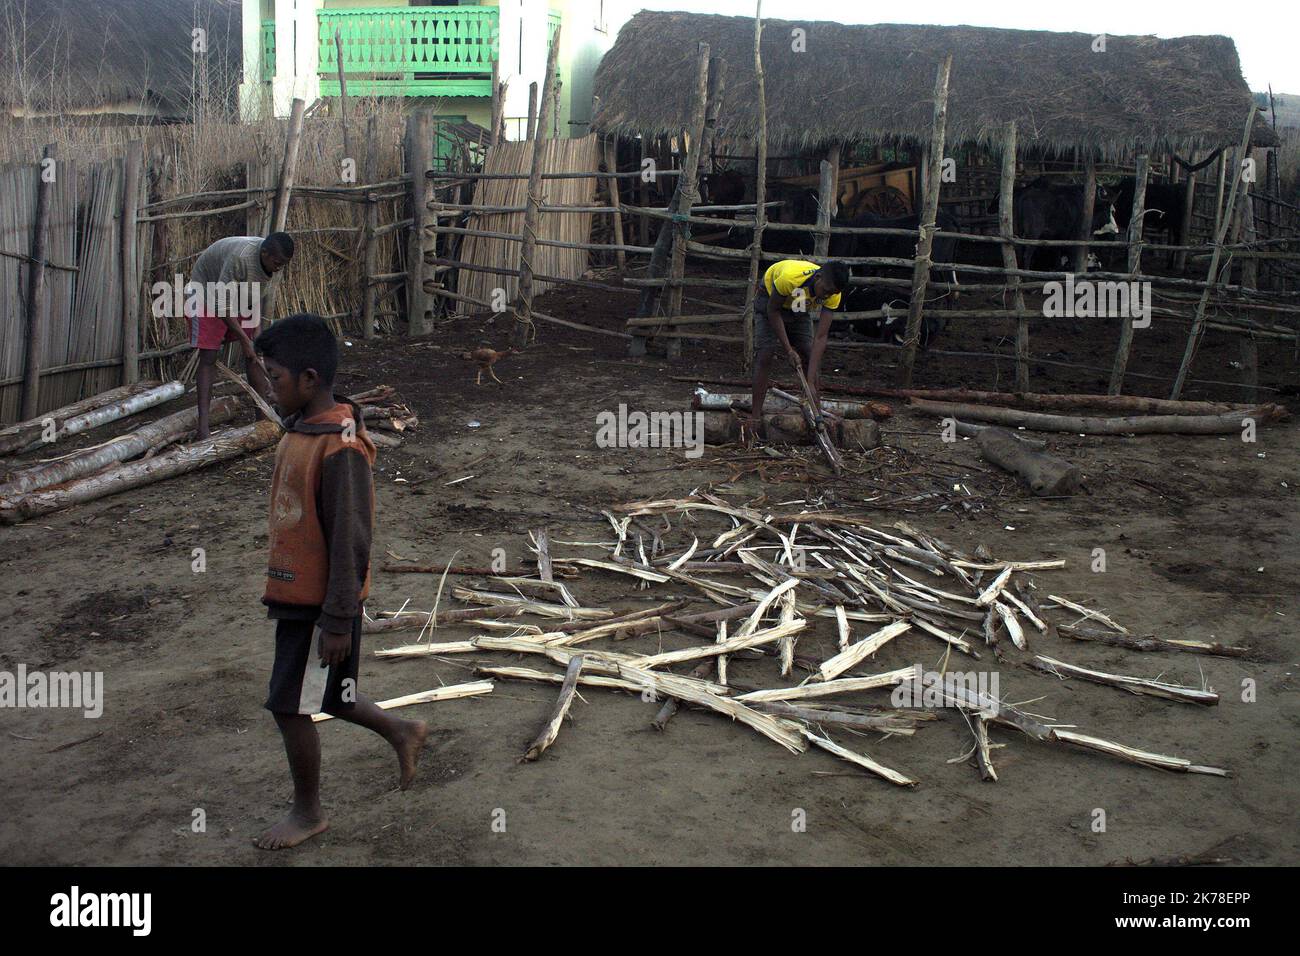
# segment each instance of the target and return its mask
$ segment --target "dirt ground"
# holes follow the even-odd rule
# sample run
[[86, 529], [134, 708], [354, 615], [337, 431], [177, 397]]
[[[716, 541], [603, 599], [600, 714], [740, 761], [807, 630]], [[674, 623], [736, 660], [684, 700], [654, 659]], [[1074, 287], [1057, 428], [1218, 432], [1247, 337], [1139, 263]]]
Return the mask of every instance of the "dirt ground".
[[[995, 730], [998, 783], [982, 783], [971, 762], [966, 725], [950, 714], [907, 737], [842, 737], [842, 742], [922, 781], [902, 790], [816, 750], [798, 756], [717, 715], [683, 709], [663, 734], [649, 727], [657, 706], [620, 692], [585, 690], [554, 747], [535, 765], [515, 761], [552, 707], [554, 687], [503, 681], [487, 696], [411, 708], [434, 727], [414, 789], [397, 793], [395, 759], [380, 739], [337, 720], [323, 726], [323, 795], [333, 828], [298, 851], [263, 853], [249, 839], [284, 813], [290, 789], [279, 736], [261, 705], [272, 656], [272, 627], [260, 609], [271, 452], [0, 530], [0, 573], [5, 581], [0, 668], [103, 671], [107, 704], [98, 721], [68, 711], [0, 710], [0, 858], [20, 864], [1099, 864], [1211, 852], [1248, 865], [1300, 863], [1296, 822], [1297, 656], [1300, 449], [1295, 423], [1262, 428], [1254, 445], [1229, 437], [1049, 437], [1052, 449], [1084, 468], [1089, 493], [1066, 499], [1038, 500], [981, 461], [971, 443], [942, 444], [934, 421], [897, 405], [877, 459], [935, 471], [976, 490], [984, 507], [937, 511], [937, 499], [873, 511], [868, 484], [768, 480], [715, 463], [740, 451], [714, 448], [692, 463], [678, 450], [599, 450], [594, 439], [599, 411], [685, 408], [693, 386], [669, 375], [742, 376], [736, 346], [706, 342], [672, 364], [660, 355], [629, 361], [622, 340], [540, 324], [538, 344], [496, 366], [506, 385], [477, 387], [464, 348], [508, 341], [505, 325], [474, 317], [444, 323], [427, 339], [345, 345], [340, 392], [390, 383], [421, 417], [419, 432], [378, 459], [375, 560], [489, 562], [495, 547], [521, 561], [528, 529], [545, 527], [558, 542], [609, 540], [601, 509], [629, 500], [681, 496], [700, 486], [737, 499], [825, 501], [876, 516], [883, 526], [902, 518], [967, 550], [982, 542], [1004, 559], [1065, 558], [1067, 569], [1035, 574], [1040, 587], [1104, 609], [1133, 632], [1252, 645], [1248, 660], [1133, 651], [1030, 634], [1030, 650], [1100, 669], [1214, 687], [1223, 701], [1207, 709], [1044, 676], [1012, 662], [999, 668], [1005, 699], [1099, 736], [1233, 770], [1230, 779], [1161, 772]], [[382, 662], [370, 652], [414, 639], [413, 630], [366, 637], [361, 690], [378, 700], [470, 679], [474, 658]], [[1036, 351], [1063, 360], [1108, 367], [1116, 329], [1062, 326], [1036, 336]], [[924, 355], [918, 385], [1006, 387], [1012, 370], [988, 360]], [[636, 591], [625, 578], [594, 571], [571, 583], [583, 604], [634, 609], [685, 591], [669, 584]], [[433, 606], [437, 576], [376, 572], [370, 610]], [[892, 354], [855, 348], [829, 354], [828, 381], [893, 384]], [[547, 312], [615, 328], [628, 303], [597, 295], [562, 293], [538, 303]], [[1136, 344], [1132, 370], [1168, 376], [1186, 331], [1157, 324]], [[941, 643], [911, 634], [889, 644], [862, 671], [941, 662]], [[1235, 382], [1236, 345], [1209, 335], [1197, 363], [1198, 377]], [[1104, 391], [1105, 374], [1034, 367], [1042, 391]], [[987, 350], [1011, 329], [980, 330], [952, 326], [935, 348]], [[773, 661], [733, 659], [734, 680], [776, 687]], [[799, 643], [800, 654], [820, 659], [834, 646], [833, 622], [820, 621]], [[1261, 345], [1261, 383], [1281, 385], [1290, 349]], [[1234, 386], [1193, 386], [1184, 397], [1241, 400]], [[1135, 392], [1161, 395], [1168, 385], [1135, 379]], [[194, 547], [206, 549], [207, 573], [190, 570]], [[1089, 570], [1096, 547], [1106, 550], [1106, 573]], [[593, 549], [556, 543], [556, 555], [593, 554]], [[447, 627], [439, 639], [468, 637], [473, 629]], [[195, 810], [204, 811], [206, 832], [192, 832]], [[665, 649], [696, 640], [668, 633]], [[669, 546], [690, 543], [677, 528]]]

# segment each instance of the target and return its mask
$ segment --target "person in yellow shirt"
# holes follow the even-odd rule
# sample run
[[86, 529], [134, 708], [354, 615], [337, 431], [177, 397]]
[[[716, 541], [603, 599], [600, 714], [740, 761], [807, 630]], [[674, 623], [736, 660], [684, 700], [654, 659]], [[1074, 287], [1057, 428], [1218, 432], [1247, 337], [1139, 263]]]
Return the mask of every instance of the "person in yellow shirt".
[[[761, 416], [769, 384], [772, 360], [778, 349], [794, 364], [802, 363], [815, 398], [819, 389], [819, 373], [831, 322], [831, 311], [840, 307], [842, 296], [849, 288], [850, 271], [844, 262], [833, 261], [820, 266], [807, 260], [780, 260], [767, 269], [754, 300], [754, 369], [751, 414], [760, 436], [764, 432]], [[814, 335], [812, 314], [820, 309], [821, 315]]]

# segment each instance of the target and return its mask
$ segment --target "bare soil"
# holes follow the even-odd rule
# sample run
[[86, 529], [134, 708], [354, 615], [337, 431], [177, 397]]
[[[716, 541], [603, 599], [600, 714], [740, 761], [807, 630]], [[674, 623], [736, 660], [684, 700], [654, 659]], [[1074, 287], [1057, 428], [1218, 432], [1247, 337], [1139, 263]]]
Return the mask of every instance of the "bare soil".
[[[274, 633], [261, 608], [270, 452], [0, 531], [4, 591], [0, 668], [103, 671], [107, 704], [98, 721], [62, 710], [0, 710], [0, 857], [11, 863], [46, 864], [1101, 864], [1215, 852], [1241, 863], [1297, 864], [1297, 593], [1300, 454], [1295, 423], [1262, 428], [1254, 445], [1229, 437], [1048, 437], [1053, 450], [1084, 468], [1088, 493], [1066, 499], [1039, 500], [979, 459], [971, 443], [942, 444], [934, 421], [898, 405], [877, 459], [967, 484], [982, 506], [936, 510], [943, 497], [873, 512], [885, 526], [900, 517], [968, 550], [983, 542], [1000, 558], [1066, 558], [1067, 569], [1036, 574], [1039, 587], [1104, 609], [1135, 632], [1252, 645], [1249, 660], [1134, 652], [1030, 634], [1030, 650], [1115, 672], [1210, 685], [1223, 696], [1217, 708], [1196, 707], [1044, 676], [1012, 662], [999, 668], [1005, 698], [1099, 736], [1233, 770], [1229, 779], [1160, 772], [994, 730], [999, 783], [982, 783], [969, 759], [970, 733], [955, 715], [922, 726], [914, 737], [838, 737], [922, 784], [901, 790], [818, 751], [796, 757], [737, 723], [684, 709], [662, 735], [649, 727], [657, 706], [627, 694], [585, 689], [553, 748], [533, 765], [515, 762], [552, 707], [554, 687], [501, 681], [490, 696], [411, 708], [434, 728], [414, 789], [396, 792], [396, 760], [380, 739], [337, 720], [322, 726], [323, 795], [333, 828], [298, 851], [263, 853], [249, 839], [284, 813], [290, 787], [278, 734], [262, 704]], [[692, 462], [676, 449], [606, 450], [595, 447], [596, 414], [613, 409], [685, 409], [693, 386], [669, 375], [743, 376], [738, 347], [719, 342], [687, 347], [685, 359], [626, 359], [622, 340], [541, 324], [537, 345], [496, 365], [504, 384], [476, 387], [465, 349], [509, 340], [504, 320], [481, 317], [445, 322], [428, 338], [345, 345], [339, 391], [393, 384], [423, 422], [400, 449], [380, 452], [372, 609], [433, 606], [437, 576], [379, 572], [391, 560], [487, 564], [501, 547], [512, 565], [526, 557], [527, 529], [546, 527], [559, 542], [609, 540], [601, 509], [629, 500], [681, 496], [700, 486], [737, 499], [814, 500], [870, 511], [879, 484], [793, 481], [789, 468], [761, 476], [716, 462], [743, 452], [716, 448]], [[475, 657], [383, 663], [370, 651], [411, 641], [414, 631], [367, 637], [361, 689], [376, 700], [470, 679]], [[1035, 333], [1036, 352], [1108, 368], [1117, 328], [1060, 324]], [[930, 354], [918, 364], [918, 383], [935, 386], [1008, 387], [1010, 364]], [[1137, 394], [1164, 394], [1186, 330], [1157, 323], [1138, 337], [1131, 369], [1166, 376], [1164, 383], [1134, 379]], [[571, 584], [583, 603], [633, 609], [684, 591], [666, 584], [639, 591], [625, 578], [590, 571]], [[630, 297], [561, 291], [538, 302], [546, 312], [614, 329], [630, 311]], [[860, 349], [831, 352], [828, 381], [893, 384], [892, 354]], [[919, 635], [889, 643], [866, 670], [941, 662], [942, 644]], [[1210, 334], [1195, 367], [1199, 377], [1236, 382], [1236, 344]], [[1012, 330], [955, 322], [935, 348], [987, 351]], [[1034, 367], [1043, 391], [1104, 391], [1106, 374]], [[1281, 386], [1291, 347], [1261, 344], [1261, 383]], [[733, 680], [775, 687], [772, 661], [732, 659]], [[833, 624], [819, 622], [798, 649], [816, 659], [834, 647]], [[1192, 386], [1184, 397], [1242, 400], [1240, 387]], [[193, 548], [205, 549], [206, 573], [192, 571]], [[556, 543], [557, 555], [592, 554], [592, 549]], [[1095, 548], [1105, 549], [1106, 572], [1091, 571]], [[467, 637], [473, 630], [449, 626], [439, 639]], [[694, 641], [676, 633], [662, 637], [665, 648]], [[679, 527], [669, 543], [690, 543]]]

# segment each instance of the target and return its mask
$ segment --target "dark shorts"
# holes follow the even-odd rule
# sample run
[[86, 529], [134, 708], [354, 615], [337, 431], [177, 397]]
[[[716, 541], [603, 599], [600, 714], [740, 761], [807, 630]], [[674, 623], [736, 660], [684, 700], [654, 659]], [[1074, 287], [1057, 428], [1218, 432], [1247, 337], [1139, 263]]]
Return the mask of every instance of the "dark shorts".
[[304, 714], [348, 712], [355, 706], [358, 690], [358, 671], [362, 617], [353, 620], [351, 652], [343, 662], [328, 668], [322, 667], [319, 659], [318, 630], [314, 620], [276, 620], [276, 650], [265, 709], [277, 714]]
[[[767, 350], [780, 350], [781, 343], [772, 329], [767, 314], [770, 299], [765, 291], [760, 291], [753, 303], [754, 325], [754, 354]], [[814, 336], [812, 316], [808, 315], [785, 320], [785, 331], [791, 345], [806, 355], [811, 349]]]

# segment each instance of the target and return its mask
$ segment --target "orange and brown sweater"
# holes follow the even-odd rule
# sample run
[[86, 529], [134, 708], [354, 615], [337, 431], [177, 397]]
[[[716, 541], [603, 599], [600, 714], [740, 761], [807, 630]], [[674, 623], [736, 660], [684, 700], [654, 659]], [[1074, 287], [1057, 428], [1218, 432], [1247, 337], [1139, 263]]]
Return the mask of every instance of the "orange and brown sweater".
[[370, 587], [369, 565], [374, 507], [372, 471], [376, 448], [365, 431], [359, 406], [337, 396], [332, 409], [306, 419], [297, 413], [284, 421], [286, 432], [277, 447], [270, 506], [268, 579], [263, 601], [273, 618], [315, 619], [322, 629], [349, 633]]

